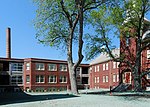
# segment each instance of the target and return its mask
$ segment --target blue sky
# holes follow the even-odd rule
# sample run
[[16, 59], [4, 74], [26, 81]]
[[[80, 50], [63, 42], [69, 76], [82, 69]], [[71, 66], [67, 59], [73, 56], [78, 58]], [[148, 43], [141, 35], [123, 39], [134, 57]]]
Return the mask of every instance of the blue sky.
[[35, 7], [31, 0], [1, 0], [0, 7], [0, 57], [5, 57], [6, 47], [6, 28], [9, 27], [11, 28], [11, 32], [12, 50], [12, 57], [17, 58], [32, 58], [30, 57], [42, 58], [66, 60], [66, 55], [61, 51], [59, 51], [53, 48], [48, 47], [38, 43], [37, 39], [35, 37], [35, 33], [36, 33], [32, 22], [35, 17]]
[[[0, 57], [5, 57], [6, 55], [6, 28], [9, 27], [11, 28], [11, 32], [12, 56], [14, 58], [42, 58], [53, 59], [66, 60], [66, 56], [64, 52], [62, 51], [57, 50], [53, 48], [48, 47], [38, 43], [37, 39], [35, 38], [35, 34], [36, 32], [33, 26], [32, 21], [35, 17], [35, 11], [36, 9], [33, 3], [32, 4], [32, 0], [1, 0], [0, 7]], [[150, 15], [148, 15], [148, 19], [150, 19]], [[85, 59], [83, 62], [86, 63]], [[76, 55], [74, 55], [75, 57], [76, 59]]]

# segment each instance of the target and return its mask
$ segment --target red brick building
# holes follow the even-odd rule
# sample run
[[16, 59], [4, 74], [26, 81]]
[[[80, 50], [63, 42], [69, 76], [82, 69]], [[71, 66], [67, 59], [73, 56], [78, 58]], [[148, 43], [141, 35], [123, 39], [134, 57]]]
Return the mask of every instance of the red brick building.
[[[24, 72], [23, 76], [24, 84], [24, 90], [29, 91], [27, 90], [40, 91], [60, 91], [70, 89], [70, 84], [69, 73], [67, 63], [67, 61], [56, 60], [38, 59], [33, 58], [29, 58], [24, 60]], [[78, 66], [77, 73], [77, 77], [78, 87], [80, 88], [84, 88], [84, 85], [88, 85], [88, 64], [81, 64], [79, 68]]]
[[[119, 66], [118, 68], [119, 62], [116, 62], [111, 59], [113, 58], [110, 58], [108, 54], [104, 53], [102, 54], [91, 62], [90, 65], [89, 76], [90, 74], [90, 88], [93, 89], [105, 88], [116, 87], [119, 83]], [[117, 57], [115, 58], [118, 58], [120, 53], [120, 49], [116, 49], [111, 52]]]
[[[130, 35], [136, 34], [134, 33], [134, 29], [133, 29], [131, 30], [130, 30], [128, 34], [129, 36], [123, 37], [120, 39], [120, 55], [124, 56], [125, 57], [124, 61], [131, 61], [129, 62], [133, 65], [137, 62], [135, 61], [137, 48], [136, 46], [137, 44], [137, 39], [132, 37]], [[120, 66], [120, 74], [121, 76], [120, 81], [121, 83], [130, 84], [132, 89], [133, 87], [133, 82], [132, 71], [130, 67], [125, 63], [121, 63]], [[139, 73], [146, 72], [150, 71], [150, 46], [146, 47], [141, 53], [141, 66], [140, 68], [141, 72]], [[147, 43], [149, 43], [150, 33], [150, 21], [145, 18], [144, 21], [144, 32], [142, 38], [142, 46], [143, 46]], [[150, 88], [150, 73], [142, 77], [142, 85], [143, 89], [149, 90]]]

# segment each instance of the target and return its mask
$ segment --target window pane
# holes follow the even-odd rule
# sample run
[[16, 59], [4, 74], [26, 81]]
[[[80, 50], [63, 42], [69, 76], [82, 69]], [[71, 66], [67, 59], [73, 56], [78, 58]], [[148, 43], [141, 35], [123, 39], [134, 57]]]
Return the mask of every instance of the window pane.
[[60, 64], [59, 66], [59, 70], [62, 71], [67, 71], [67, 65]]
[[56, 64], [48, 64], [48, 67], [49, 71], [56, 71], [57, 69], [57, 68]]
[[36, 63], [36, 70], [44, 70], [45, 68], [44, 69], [44, 64], [42, 63]]

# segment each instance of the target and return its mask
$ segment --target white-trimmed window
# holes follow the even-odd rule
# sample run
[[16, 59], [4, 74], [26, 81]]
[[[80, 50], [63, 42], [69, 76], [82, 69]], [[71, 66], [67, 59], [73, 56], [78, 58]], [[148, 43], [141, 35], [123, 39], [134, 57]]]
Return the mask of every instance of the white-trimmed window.
[[44, 76], [45, 75], [36, 75], [36, 83], [44, 83], [44, 78], [45, 80]]
[[119, 74], [117, 74], [117, 78], [116, 82], [120, 81], [119, 80]]
[[12, 63], [11, 66], [11, 70], [17, 72], [17, 71], [20, 72], [21, 71], [22, 73], [23, 69], [23, 63]]
[[116, 67], [116, 62], [113, 62], [113, 69], [117, 68]]
[[28, 75], [26, 75], [26, 83], [30, 83], [30, 76]]
[[45, 63], [36, 63], [36, 70], [44, 70], [45, 69], [44, 64]]
[[105, 83], [105, 76], [103, 76], [103, 83]]
[[116, 82], [116, 74], [113, 74], [113, 82]]
[[147, 50], [147, 59], [150, 59], [150, 50]]
[[105, 69], [105, 64], [103, 64], [103, 72]]
[[94, 71], [97, 72], [96, 66], [94, 66]]
[[51, 75], [49, 76], [48, 77], [48, 82], [51, 83], [57, 83], [57, 79], [56, 75]]
[[51, 71], [57, 71], [57, 65], [55, 64], [48, 64], [48, 70]]
[[99, 73], [100, 69], [99, 65], [97, 65], [97, 66], [97, 70]]
[[147, 74], [147, 79], [150, 79], [150, 73]]
[[108, 82], [108, 76], [106, 76], [106, 80], [104, 81]]
[[95, 84], [97, 82], [97, 78], [95, 76]]
[[117, 68], [119, 68], [119, 66], [120, 62], [117, 62]]
[[67, 71], [67, 65], [61, 64], [59, 66], [59, 70], [62, 71]]
[[30, 63], [28, 61], [26, 64], [26, 70], [30, 70]]
[[99, 83], [99, 77], [97, 77], [97, 83]]
[[59, 81], [61, 83], [67, 83], [67, 76], [60, 76]]
[[108, 63], [106, 63], [106, 70], [108, 70]]

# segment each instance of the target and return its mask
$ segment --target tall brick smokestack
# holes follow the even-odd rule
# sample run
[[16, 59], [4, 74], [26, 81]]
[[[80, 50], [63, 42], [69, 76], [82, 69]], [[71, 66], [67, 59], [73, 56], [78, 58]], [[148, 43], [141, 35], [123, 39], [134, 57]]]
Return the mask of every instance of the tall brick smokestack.
[[12, 29], [8, 28], [6, 30], [6, 58], [11, 58], [11, 30]]

